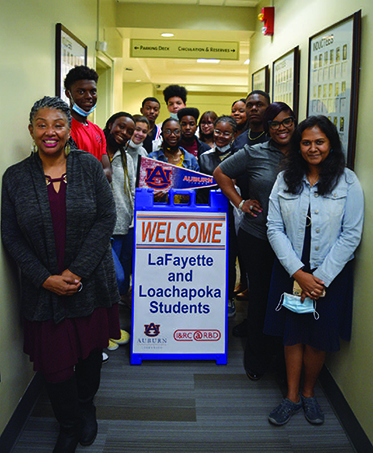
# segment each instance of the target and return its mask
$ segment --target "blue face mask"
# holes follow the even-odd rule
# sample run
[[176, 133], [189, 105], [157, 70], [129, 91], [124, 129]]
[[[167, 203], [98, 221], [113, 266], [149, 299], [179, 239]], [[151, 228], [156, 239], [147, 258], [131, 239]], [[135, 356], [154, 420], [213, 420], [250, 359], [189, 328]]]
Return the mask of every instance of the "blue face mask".
[[73, 110], [80, 115], [84, 117], [88, 117], [95, 109], [97, 104], [94, 105], [88, 112], [80, 108], [73, 100], [73, 98], [71, 92], [70, 93], [70, 100], [72, 104], [72, 110]]
[[178, 117], [177, 113], [170, 112], [170, 117], [177, 120], [178, 122]]
[[300, 314], [313, 313], [313, 315], [316, 320], [319, 319], [319, 315], [316, 309], [316, 302], [308, 297], [307, 296], [302, 304], [301, 299], [302, 297], [286, 293], [283, 293], [281, 297], [280, 301], [277, 307], [276, 306], [276, 311], [279, 311], [282, 307], [282, 306], [296, 313]]

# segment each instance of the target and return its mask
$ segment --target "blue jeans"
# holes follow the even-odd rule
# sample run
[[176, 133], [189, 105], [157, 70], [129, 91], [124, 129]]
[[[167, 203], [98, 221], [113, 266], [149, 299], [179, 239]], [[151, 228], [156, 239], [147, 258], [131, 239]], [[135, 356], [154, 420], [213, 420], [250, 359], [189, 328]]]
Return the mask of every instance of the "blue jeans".
[[124, 295], [128, 292], [130, 284], [130, 276], [132, 272], [133, 257], [134, 235], [134, 228], [129, 228], [127, 235], [113, 235], [113, 241], [112, 246], [115, 252], [118, 257], [123, 269], [124, 273], [124, 280], [122, 284], [119, 288], [120, 295]]

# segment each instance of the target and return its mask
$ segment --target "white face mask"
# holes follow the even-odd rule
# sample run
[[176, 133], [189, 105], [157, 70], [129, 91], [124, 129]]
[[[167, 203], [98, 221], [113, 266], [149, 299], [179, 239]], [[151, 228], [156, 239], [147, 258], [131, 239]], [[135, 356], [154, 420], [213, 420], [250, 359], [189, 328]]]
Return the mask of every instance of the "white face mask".
[[142, 143], [136, 144], [131, 140], [133, 139], [130, 139], [128, 143], [128, 146], [131, 148], [136, 150], [142, 146]]
[[222, 147], [220, 147], [216, 146], [216, 148], [220, 153], [224, 153], [230, 149], [231, 145], [231, 143], [230, 143]]

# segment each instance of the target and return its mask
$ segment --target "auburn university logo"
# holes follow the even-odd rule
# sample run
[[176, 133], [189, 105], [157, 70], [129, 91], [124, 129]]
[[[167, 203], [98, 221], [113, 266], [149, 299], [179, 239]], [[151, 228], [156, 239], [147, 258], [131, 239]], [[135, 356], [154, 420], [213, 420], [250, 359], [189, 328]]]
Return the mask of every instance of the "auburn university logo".
[[144, 331], [145, 335], [149, 337], [155, 337], [159, 335], [160, 333], [160, 324], [157, 325], [153, 323], [148, 324], [150, 325], [144, 325], [145, 330]]
[[162, 166], [158, 165], [153, 168], [145, 168], [147, 175], [145, 179], [145, 183], [151, 188], [156, 189], [165, 189], [171, 185], [171, 177], [172, 169], [164, 169]]

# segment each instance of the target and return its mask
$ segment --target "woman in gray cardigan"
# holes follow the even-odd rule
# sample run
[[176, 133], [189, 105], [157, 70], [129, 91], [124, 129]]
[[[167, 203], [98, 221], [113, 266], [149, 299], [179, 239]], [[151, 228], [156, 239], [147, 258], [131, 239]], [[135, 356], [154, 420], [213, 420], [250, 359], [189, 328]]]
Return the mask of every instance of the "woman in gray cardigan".
[[90, 153], [69, 148], [71, 119], [69, 106], [58, 98], [45, 97], [35, 103], [30, 114], [29, 130], [34, 142], [31, 156], [11, 167], [4, 173], [2, 195], [2, 241], [21, 270], [22, 304], [24, 323], [24, 349], [34, 363], [34, 369], [44, 373], [48, 392], [55, 415], [60, 425], [60, 432], [54, 452], [74, 452], [78, 443], [90, 445], [97, 435], [97, 425], [93, 398], [99, 387], [102, 349], [107, 346], [110, 337], [117, 339], [120, 335], [118, 309], [119, 297], [110, 245], [110, 238], [116, 222], [115, 206], [111, 190], [99, 163]]

